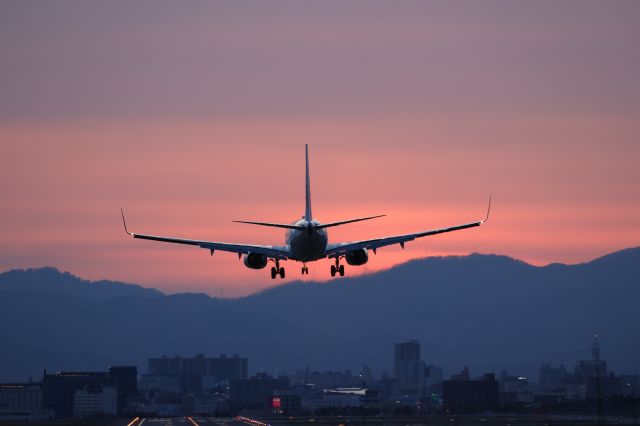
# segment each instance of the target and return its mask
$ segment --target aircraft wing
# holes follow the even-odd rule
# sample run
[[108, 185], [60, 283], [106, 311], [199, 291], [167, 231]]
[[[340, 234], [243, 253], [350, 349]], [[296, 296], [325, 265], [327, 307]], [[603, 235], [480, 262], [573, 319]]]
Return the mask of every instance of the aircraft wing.
[[480, 226], [488, 220], [491, 203], [490, 198], [486, 218], [479, 221], [449, 227], [408, 234], [380, 238], [360, 241], [331, 244], [328, 245], [325, 253], [327, 257], [332, 258], [343, 256], [348, 252], [360, 249], [366, 249], [375, 251], [378, 248], [399, 243], [404, 249], [404, 243], [423, 237], [433, 235], [455, 231]]
[[134, 238], [163, 242], [198, 246], [211, 251], [211, 255], [216, 250], [236, 253], [240, 255], [242, 254], [255, 253], [262, 254], [273, 259], [285, 260], [289, 258], [289, 253], [285, 246], [280, 246], [256, 245], [238, 244], [221, 242], [217, 242], [201, 240], [194, 240], [170, 237], [157, 236], [151, 235], [132, 233], [128, 231], [123, 212], [122, 214], [125, 232]]

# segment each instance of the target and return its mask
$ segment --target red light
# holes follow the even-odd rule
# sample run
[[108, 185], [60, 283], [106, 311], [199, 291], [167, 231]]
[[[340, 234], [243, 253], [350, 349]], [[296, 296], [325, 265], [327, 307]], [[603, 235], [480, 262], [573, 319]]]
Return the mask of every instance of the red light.
[[272, 400], [272, 408], [281, 408], [281, 401], [279, 397], [273, 397]]

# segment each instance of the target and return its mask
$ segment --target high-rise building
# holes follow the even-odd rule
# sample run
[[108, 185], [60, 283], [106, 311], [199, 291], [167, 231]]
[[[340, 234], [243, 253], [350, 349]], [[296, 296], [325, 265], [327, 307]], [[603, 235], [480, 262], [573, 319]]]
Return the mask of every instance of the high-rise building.
[[363, 364], [362, 370], [360, 374], [361, 384], [364, 387], [373, 383], [374, 379], [374, 375], [372, 371], [368, 366], [364, 365]]
[[598, 377], [602, 378], [607, 376], [607, 362], [601, 359], [599, 336], [594, 334], [591, 350], [592, 356], [592, 360], [579, 360], [576, 366], [575, 375], [584, 385], [589, 378]]
[[137, 384], [137, 367], [133, 366], [111, 366], [109, 369], [109, 376], [117, 378], [118, 410], [121, 414], [127, 405], [127, 399], [134, 396], [138, 393]]
[[441, 386], [443, 379], [443, 372], [442, 368], [436, 366], [430, 365], [425, 368], [425, 387], [429, 393], [436, 393], [440, 394], [442, 386]]
[[407, 342], [396, 343], [394, 347], [394, 370], [395, 376], [401, 389], [419, 390], [424, 386], [425, 372], [425, 364], [420, 358], [420, 343], [416, 340], [412, 340]]

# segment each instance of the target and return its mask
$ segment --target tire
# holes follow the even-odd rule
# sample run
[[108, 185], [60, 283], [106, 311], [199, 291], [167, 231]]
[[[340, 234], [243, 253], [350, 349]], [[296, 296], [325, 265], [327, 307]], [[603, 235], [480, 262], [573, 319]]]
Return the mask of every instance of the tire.
[[275, 279], [277, 272], [274, 266], [273, 268], [272, 266], [271, 271], [271, 278], [274, 279]]
[[344, 276], [344, 265], [340, 265], [339, 269], [338, 270], [339, 273], [341, 277]]
[[337, 270], [336, 272], [336, 268], [335, 265], [331, 265], [331, 276], [334, 277], [335, 277]]
[[284, 268], [280, 268], [279, 274], [282, 280], [283, 279], [285, 278], [285, 270]]

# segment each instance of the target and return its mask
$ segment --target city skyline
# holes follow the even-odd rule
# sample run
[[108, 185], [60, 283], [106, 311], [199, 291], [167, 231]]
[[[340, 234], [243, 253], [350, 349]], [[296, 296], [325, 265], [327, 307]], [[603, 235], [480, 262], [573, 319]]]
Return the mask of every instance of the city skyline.
[[503, 413], [522, 415], [560, 414], [565, 412], [596, 415], [603, 423], [606, 410], [637, 417], [634, 407], [640, 395], [640, 373], [616, 374], [607, 365], [606, 357], [602, 357], [599, 337], [596, 333], [591, 344], [590, 359], [576, 360], [573, 372], [561, 364], [557, 367], [543, 362], [536, 378], [529, 378], [509, 371], [472, 373], [466, 365], [459, 373], [443, 373], [442, 367], [424, 362], [421, 356], [421, 343], [415, 339], [393, 343], [393, 373], [383, 372], [376, 375], [369, 367], [363, 364], [360, 370], [320, 371], [308, 367], [303, 371], [248, 374], [249, 360], [241, 355], [225, 356], [167, 356], [148, 358], [145, 373], [132, 365], [109, 366], [107, 371], [70, 370], [51, 373], [45, 369], [41, 381], [0, 383], [0, 415], [2, 419], [64, 419], [103, 416], [110, 418], [178, 417], [201, 416], [229, 417], [237, 415], [278, 416], [304, 415], [330, 416], [336, 409], [339, 413], [365, 407], [369, 409], [359, 415], [391, 417], [398, 414], [423, 416], [488, 413], [494, 416]]
[[[388, 350], [393, 353], [393, 363], [380, 369], [373, 369], [361, 361], [357, 361], [361, 367], [359, 371], [348, 365], [334, 369], [318, 368], [309, 364], [304, 371], [297, 368], [288, 369], [275, 366], [266, 371], [264, 366], [256, 367], [242, 354], [235, 353], [205, 354], [176, 353], [171, 355], [164, 353], [147, 358], [146, 369], [138, 374], [142, 379], [145, 374], [149, 376], [171, 376], [176, 377], [194, 375], [215, 377], [219, 380], [229, 380], [233, 378], [246, 378], [262, 374], [267, 374], [273, 377], [293, 377], [303, 375], [331, 374], [344, 375], [354, 379], [360, 377], [366, 372], [373, 378], [380, 379], [392, 378], [397, 380], [400, 387], [404, 387], [409, 389], [424, 386], [428, 368], [436, 367], [440, 369], [441, 378], [460, 379], [477, 379], [486, 374], [515, 373], [521, 378], [544, 387], [547, 383], [541, 383], [541, 375], [553, 375], [556, 368], [569, 375], [573, 369], [578, 374], [594, 375], [595, 370], [600, 372], [604, 378], [611, 373], [621, 375], [640, 375], [640, 363], [635, 368], [618, 370], [615, 365], [608, 365], [605, 357], [600, 354], [600, 337], [596, 332], [591, 343], [585, 342], [582, 359], [566, 360], [557, 357], [553, 360], [543, 360], [535, 374], [523, 376], [521, 371], [506, 370], [500, 367], [494, 370], [476, 370], [472, 372], [467, 365], [473, 362], [472, 358], [458, 367], [447, 369], [441, 366], [440, 360], [425, 360], [420, 354], [421, 342], [416, 339], [395, 343]], [[55, 368], [49, 371], [45, 368], [42, 375], [79, 372], [89, 372], [91, 369]], [[10, 383], [38, 383], [37, 377], [30, 376], [10, 381]], [[116, 369], [125, 366], [136, 369], [142, 366], [124, 362], [107, 367]], [[418, 349], [403, 350], [398, 347], [410, 347]]]
[[[635, 47], [639, 35], [640, 6], [633, 2], [538, 2], [517, 5], [503, 2], [473, 4], [369, 3], [367, 7], [333, 3], [243, 7], [230, 3], [190, 5], [140, 3], [107, 5], [64, 2], [36, 6], [12, 1], [1, 4], [0, 47], [7, 62], [0, 73], [0, 184], [3, 219], [0, 223], [0, 270], [50, 265], [90, 278], [135, 282], [170, 292], [197, 291], [238, 296], [272, 285], [264, 274], [244, 268], [233, 255], [217, 253], [212, 257], [193, 248], [132, 244], [122, 231], [118, 209], [125, 206], [131, 228], [144, 232], [244, 243], [283, 244], [281, 232], [230, 224], [236, 218], [291, 222], [304, 212], [300, 157], [306, 142], [313, 153], [314, 212], [323, 222], [367, 214], [387, 214], [373, 226], [356, 223], [330, 233], [332, 240], [347, 240], [447, 226], [475, 219], [483, 210], [488, 194], [495, 196], [491, 222], [481, 229], [382, 250], [356, 273], [380, 270], [425, 255], [484, 253], [505, 254], [538, 265], [556, 262], [581, 263], [618, 249], [637, 246], [640, 239], [640, 172], [635, 163], [640, 154], [639, 89], [640, 58]], [[311, 266], [308, 278], [289, 273], [287, 279], [328, 280], [329, 262]]]

